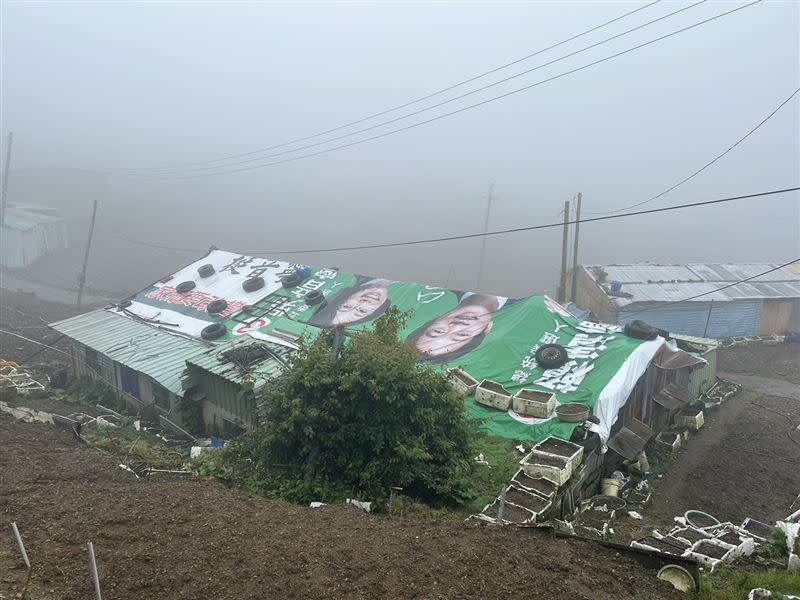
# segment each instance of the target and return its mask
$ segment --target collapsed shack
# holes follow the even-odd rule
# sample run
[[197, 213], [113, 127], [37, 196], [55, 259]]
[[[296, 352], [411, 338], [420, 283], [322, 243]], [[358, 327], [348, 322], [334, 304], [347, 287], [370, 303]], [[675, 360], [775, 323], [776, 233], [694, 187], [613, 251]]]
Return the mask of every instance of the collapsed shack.
[[[301, 336], [312, 338], [325, 328], [364, 329], [390, 306], [415, 312], [401, 335], [421, 352], [421, 359], [437, 369], [450, 370], [454, 389], [463, 396], [465, 409], [491, 435], [521, 442], [530, 448], [549, 439], [568, 440], [582, 449], [581, 457], [560, 465], [559, 452], [538, 454], [538, 472], [530, 475], [556, 482], [557, 490], [543, 503], [522, 493], [531, 491], [524, 484], [509, 490], [518, 502], [528, 499], [535, 520], [572, 515], [582, 499], [596, 494], [601, 482], [625, 461], [635, 460], [647, 441], [676, 424], [676, 416], [715, 382], [715, 342], [696, 338], [668, 339], [669, 333], [642, 325], [624, 328], [579, 319], [545, 295], [518, 299], [457, 291], [251, 257], [216, 250], [119, 303], [51, 325], [70, 340], [74, 372], [107, 383], [120, 405], [149, 419], [200, 435], [235, 436], [258, 423], [257, 394], [261, 385], [284, 369]], [[456, 329], [460, 337], [446, 338]], [[467, 317], [473, 325], [463, 329]]]

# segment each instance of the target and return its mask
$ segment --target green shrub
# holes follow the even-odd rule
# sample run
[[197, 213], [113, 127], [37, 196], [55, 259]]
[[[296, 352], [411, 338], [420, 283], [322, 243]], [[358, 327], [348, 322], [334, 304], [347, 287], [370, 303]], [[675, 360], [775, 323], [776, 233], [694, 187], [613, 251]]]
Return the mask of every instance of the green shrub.
[[124, 404], [120, 402], [114, 389], [103, 381], [87, 376], [80, 376], [69, 380], [65, 390], [67, 394], [67, 400], [77, 403], [88, 405], [101, 404], [107, 407], [120, 410], [124, 409]]
[[419, 355], [413, 347], [397, 339], [406, 316], [392, 308], [376, 321], [374, 330], [354, 333], [336, 361], [330, 358], [334, 332], [324, 332], [308, 345], [304, 341], [292, 360], [289, 369], [266, 384], [261, 395], [261, 426], [233, 441], [224, 453], [239, 481], [273, 495], [294, 501], [336, 501], [348, 496], [383, 501], [392, 485], [402, 487], [405, 495], [423, 500], [464, 504], [476, 496], [471, 483], [471, 459], [474, 448], [474, 427], [464, 412], [461, 399], [452, 392], [446, 375], [418, 362]]
[[16, 387], [10, 384], [0, 385], [0, 401], [11, 402], [15, 401], [18, 397], [18, 393]]

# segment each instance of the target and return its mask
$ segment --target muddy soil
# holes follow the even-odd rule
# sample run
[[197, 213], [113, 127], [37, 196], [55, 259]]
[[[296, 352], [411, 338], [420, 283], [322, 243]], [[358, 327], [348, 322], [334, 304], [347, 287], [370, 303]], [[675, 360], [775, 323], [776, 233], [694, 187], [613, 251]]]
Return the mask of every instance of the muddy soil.
[[36, 600], [93, 598], [85, 542], [94, 542], [104, 598], [145, 600], [171, 598], [253, 599], [258, 598], [568, 598], [572, 599], [681, 598], [680, 594], [655, 578], [655, 573], [605, 547], [578, 541], [552, 540], [529, 530], [373, 516], [352, 507], [339, 506], [310, 509], [263, 499], [204, 480], [138, 480], [119, 469], [111, 456], [81, 446], [69, 435], [48, 425], [19, 423], [0, 413], [0, 596], [15, 597], [25, 585], [25, 575], [9, 532], [9, 521], [17, 521], [34, 567], [28, 590]]
[[[41, 300], [34, 295], [4, 289], [0, 289], [0, 329], [56, 348], [64, 352], [68, 352], [68, 346], [59, 333], [49, 328], [48, 324], [93, 309], [85, 305], [80, 311], [75, 307]], [[27, 358], [43, 348], [40, 345], [0, 331], [0, 359], [24, 362], [39, 372], [48, 374], [50, 367], [69, 364], [69, 357], [57, 351], [47, 349], [32, 359]]]
[[653, 504], [654, 510], [676, 515], [690, 509], [697, 509], [711, 514], [723, 521], [742, 521], [747, 515], [769, 523], [786, 516], [800, 489], [800, 432], [795, 430], [800, 422], [800, 404], [795, 400], [746, 391], [723, 404], [719, 410], [707, 418], [705, 427], [690, 439], [686, 448], [680, 450], [667, 474], [657, 483]]
[[639, 511], [647, 518], [643, 521], [632, 519], [624, 515], [614, 526], [621, 540], [625, 541], [648, 534], [654, 528], [659, 528], [664, 532], [674, 526], [673, 517], [682, 516], [685, 511], [695, 509], [711, 514], [721, 521], [729, 521], [740, 524], [746, 516], [768, 523], [786, 517], [800, 490], [800, 432], [796, 429], [800, 423], [800, 403], [795, 399], [764, 395], [750, 391], [744, 391], [721, 405], [719, 409], [706, 415], [705, 425], [699, 432], [691, 434], [688, 442], [675, 455], [664, 475], [652, 480], [653, 494], [650, 503]]
[[783, 343], [775, 346], [755, 345], [718, 349], [718, 371], [726, 373], [738, 373], [770, 377], [781, 378], [796, 384], [800, 384], [800, 344], [792, 343]]

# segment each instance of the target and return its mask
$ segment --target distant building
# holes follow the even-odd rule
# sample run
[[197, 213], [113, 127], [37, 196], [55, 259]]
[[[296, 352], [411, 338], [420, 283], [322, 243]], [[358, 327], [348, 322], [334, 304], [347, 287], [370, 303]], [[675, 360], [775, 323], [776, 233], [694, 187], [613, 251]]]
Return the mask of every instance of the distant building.
[[30, 205], [15, 205], [6, 207], [0, 238], [0, 267], [21, 268], [29, 266], [42, 256], [58, 252], [67, 248], [68, 242], [67, 228], [63, 217], [54, 209], [46, 207]]
[[742, 283], [737, 283], [778, 266], [764, 263], [663, 265], [641, 263], [633, 264], [579, 266], [577, 274], [577, 298], [573, 299], [580, 308], [591, 311], [600, 321], [622, 325], [639, 319], [673, 333], [719, 339], [736, 336], [782, 334], [800, 329], [800, 275], [789, 268], [783, 268]]

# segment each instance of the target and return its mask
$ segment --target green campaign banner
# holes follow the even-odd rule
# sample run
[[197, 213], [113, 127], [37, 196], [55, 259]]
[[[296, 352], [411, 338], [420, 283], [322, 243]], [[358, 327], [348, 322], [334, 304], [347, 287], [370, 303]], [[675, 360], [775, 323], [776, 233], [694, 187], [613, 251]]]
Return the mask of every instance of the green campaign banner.
[[[371, 322], [392, 306], [412, 313], [403, 334], [405, 340], [416, 345], [423, 359], [437, 369], [461, 367], [477, 381], [488, 380], [501, 384], [512, 394], [524, 388], [552, 392], [559, 403], [576, 402], [593, 407], [611, 381], [626, 367], [628, 359], [643, 342], [623, 335], [618, 327], [579, 320], [547, 296], [512, 299], [499, 296], [463, 292], [437, 287], [363, 276], [331, 269], [301, 267], [307, 277], [296, 280], [297, 285], [278, 288], [226, 321], [227, 340], [246, 335], [291, 346], [301, 335], [314, 336], [323, 328], [340, 327], [356, 330], [370, 327]], [[471, 397], [464, 402], [469, 415], [483, 420], [483, 427], [494, 435], [521, 440], [540, 440], [552, 434], [567, 439], [576, 425], [559, 422], [557, 418], [537, 419], [510, 410], [502, 411], [479, 404]], [[544, 344], [558, 344], [567, 348], [568, 360], [562, 367], [549, 369], [537, 364], [535, 353]]]

